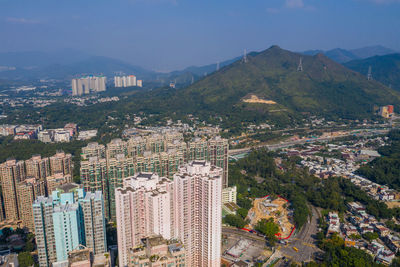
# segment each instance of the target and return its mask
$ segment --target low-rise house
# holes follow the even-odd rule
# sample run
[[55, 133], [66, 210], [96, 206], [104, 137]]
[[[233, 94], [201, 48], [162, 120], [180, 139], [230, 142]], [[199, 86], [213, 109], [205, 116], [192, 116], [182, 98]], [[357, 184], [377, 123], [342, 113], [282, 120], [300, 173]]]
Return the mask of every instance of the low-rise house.
[[347, 205], [350, 210], [353, 214], [359, 214], [359, 212], [364, 211], [365, 211], [365, 207], [360, 204], [356, 202], [350, 202], [352, 203], [348, 203]]
[[389, 229], [386, 227], [380, 224], [375, 224], [375, 229], [378, 233], [380, 237], [384, 237], [390, 234], [390, 229]]
[[327, 233], [328, 235], [334, 233], [340, 233], [340, 222], [338, 214], [334, 212], [329, 212], [328, 217], [328, 224], [329, 224]]
[[157, 235], [141, 239], [142, 245], [129, 249], [129, 261], [128, 266], [152, 266], [156, 267], [167, 266], [185, 266], [185, 250], [182, 244], [178, 241], [166, 240], [161, 236]]
[[357, 229], [354, 225], [347, 224], [343, 226], [343, 231], [348, 237], [352, 235], [356, 235], [358, 234], [358, 230]]
[[400, 238], [397, 236], [389, 234], [384, 239], [385, 243], [388, 247], [389, 249], [395, 253], [399, 252], [400, 250]]
[[365, 223], [362, 227], [361, 225], [359, 229], [360, 230], [361, 234], [372, 233], [374, 232], [374, 228], [370, 225], [365, 225]]
[[379, 253], [384, 251], [385, 249], [384, 245], [381, 244], [375, 241], [373, 241], [368, 245], [367, 249], [374, 255], [380, 254]]
[[395, 257], [395, 253], [389, 250], [384, 250], [377, 255], [375, 259], [377, 263], [380, 263], [388, 266], [389, 265], [390, 265], [392, 261]]

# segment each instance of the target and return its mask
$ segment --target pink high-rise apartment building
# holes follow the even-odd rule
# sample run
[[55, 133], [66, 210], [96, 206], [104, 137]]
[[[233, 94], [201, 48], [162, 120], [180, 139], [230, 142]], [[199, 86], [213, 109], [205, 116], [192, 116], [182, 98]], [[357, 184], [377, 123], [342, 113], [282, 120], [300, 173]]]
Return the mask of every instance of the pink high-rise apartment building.
[[221, 218], [223, 169], [212, 165], [205, 161], [193, 161], [181, 167], [173, 177], [173, 181], [166, 178], [160, 178], [157, 174], [149, 173], [140, 173], [132, 177], [126, 178], [123, 183], [123, 187], [115, 189], [117, 231], [118, 242], [119, 266], [124, 267], [129, 265], [129, 251], [141, 245], [141, 239], [155, 234], [167, 239], [178, 239], [183, 243], [185, 250], [185, 266], [194, 267], [219, 267], [221, 254]]
[[173, 199], [173, 182], [169, 179], [161, 177], [154, 173], [140, 173], [134, 176], [126, 178], [123, 183], [123, 187], [115, 189], [116, 213], [118, 243], [119, 267], [128, 266], [129, 258], [129, 250], [141, 244], [141, 239], [154, 234], [162, 235], [166, 239], [170, 239], [174, 237], [173, 229], [174, 231], [173, 209], [172, 205]]
[[186, 266], [216, 267], [220, 267], [221, 247], [221, 221], [222, 189], [223, 169], [218, 167], [212, 166], [209, 162], [203, 161], [193, 161], [180, 168], [178, 172], [173, 176], [174, 188], [174, 201], [175, 235], [184, 245], [186, 253]]

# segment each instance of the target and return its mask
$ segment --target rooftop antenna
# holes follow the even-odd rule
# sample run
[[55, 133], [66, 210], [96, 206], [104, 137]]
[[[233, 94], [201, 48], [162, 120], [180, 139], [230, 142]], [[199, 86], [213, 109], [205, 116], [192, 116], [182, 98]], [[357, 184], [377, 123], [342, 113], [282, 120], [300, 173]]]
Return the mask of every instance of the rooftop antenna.
[[219, 71], [220, 65], [219, 61], [218, 60], [216, 67], [216, 71]]
[[301, 56], [299, 60], [299, 64], [297, 70], [297, 71], [302, 72], [303, 70], [302, 62], [302, 58]]
[[372, 80], [372, 69], [370, 65], [368, 69], [367, 79], [368, 81]]
[[246, 63], [248, 62], [247, 53], [246, 49], [244, 49], [243, 62]]

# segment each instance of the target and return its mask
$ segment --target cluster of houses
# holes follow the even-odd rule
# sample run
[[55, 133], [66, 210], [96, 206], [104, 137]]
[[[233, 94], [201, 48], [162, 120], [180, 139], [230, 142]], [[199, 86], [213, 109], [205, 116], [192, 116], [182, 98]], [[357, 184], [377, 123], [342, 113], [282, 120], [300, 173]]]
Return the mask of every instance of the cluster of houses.
[[[382, 223], [378, 222], [375, 217], [367, 213], [364, 206], [356, 202], [347, 203], [351, 214], [347, 216], [346, 221], [341, 224], [338, 214], [335, 212], [330, 212], [327, 217], [328, 228], [327, 235], [330, 235], [336, 233], [343, 237], [345, 241], [345, 246], [358, 248], [365, 251], [374, 257], [375, 261], [387, 265], [389, 265], [394, 258], [397, 252], [399, 252], [400, 246], [400, 238], [394, 234]], [[368, 233], [374, 233], [374, 232], [378, 234], [379, 238], [371, 242], [368, 242], [360, 238], [358, 238]]]
[[28, 139], [37, 139], [38, 133], [43, 130], [43, 126], [41, 125], [30, 125], [24, 124], [20, 125], [16, 125], [2, 124], [4, 125], [0, 125], [0, 135], [3, 136], [8, 136], [13, 135], [15, 140]]
[[64, 100], [65, 103], [68, 103], [73, 104], [79, 106], [87, 106], [99, 103], [112, 102], [116, 102], [120, 100], [119, 97], [116, 96], [112, 97], [106, 97], [98, 98], [98, 96], [96, 95], [94, 96], [85, 96], [66, 98]]
[[328, 178], [332, 176], [341, 176], [345, 177], [349, 175], [360, 167], [354, 162], [349, 162], [334, 158], [326, 158], [321, 156], [309, 155], [305, 157], [301, 162], [302, 166], [308, 167], [310, 173], [322, 179]]
[[36, 139], [40, 141], [45, 143], [64, 142], [69, 142], [75, 137], [79, 140], [84, 140], [89, 139], [97, 135], [97, 130], [91, 130], [78, 132], [78, 128], [77, 124], [73, 123], [67, 123], [63, 128], [51, 129], [43, 129], [43, 126], [39, 124], [35, 125], [26, 124], [18, 125], [12, 125], [6, 124], [0, 125], [0, 136], [14, 136], [14, 140], [31, 140]]
[[[294, 150], [294, 149], [287, 151], [287, 156], [298, 156], [302, 158], [301, 164], [309, 169], [310, 173], [319, 178], [324, 179], [334, 176], [349, 178], [351, 182], [365, 191], [368, 195], [377, 200], [386, 201], [396, 201], [400, 199], [400, 193], [383, 185], [375, 183], [359, 175], [355, 174], [355, 171], [362, 165], [380, 156], [377, 151], [363, 148], [367, 145], [365, 141], [358, 141], [357, 143], [350, 145], [342, 145], [328, 144], [327, 146], [309, 145], [306, 149], [300, 150]], [[369, 141], [374, 143], [378, 146], [385, 145], [384, 138], [378, 137]], [[324, 153], [331, 153], [335, 151], [342, 159], [320, 155]]]
[[352, 174], [349, 178], [351, 179], [352, 183], [356, 185], [362, 189], [366, 192], [373, 198], [377, 200], [386, 201], [395, 201], [400, 199], [400, 193], [395, 190], [391, 189], [387, 186], [378, 184], [371, 181], [358, 175], [357, 175]]
[[322, 179], [325, 179], [332, 176], [338, 176], [350, 179], [352, 183], [356, 185], [366, 192], [368, 195], [377, 200], [386, 201], [396, 201], [400, 199], [400, 193], [383, 185], [378, 184], [367, 179], [359, 175], [353, 173], [358, 169], [360, 165], [353, 161], [344, 161], [339, 159], [333, 158], [326, 158], [319, 156], [309, 155], [304, 159], [300, 162], [303, 166], [308, 167], [310, 173]]
[[[367, 163], [380, 156], [376, 150], [367, 149], [371, 145], [367, 142], [373, 143], [374, 148], [385, 145], [385, 138], [378, 137], [370, 140], [360, 140], [352, 143], [338, 145], [334, 144], [322, 145], [323, 146], [310, 144], [306, 147], [301, 149], [291, 149], [286, 152], [288, 156], [298, 156], [302, 158], [301, 164], [309, 169], [309, 172], [315, 176], [324, 179], [333, 176], [338, 176], [350, 179], [352, 183], [356, 185], [363, 190], [374, 199], [384, 201], [396, 201], [400, 199], [400, 193], [383, 185], [382, 186], [354, 173], [360, 166]], [[327, 235], [336, 233], [345, 239], [345, 246], [352, 246], [363, 250], [373, 256], [376, 262], [389, 265], [395, 257], [396, 253], [400, 252], [400, 239], [397, 233], [390, 230], [373, 216], [367, 213], [364, 206], [356, 202], [348, 203], [349, 213], [346, 214], [345, 222], [342, 223], [337, 213], [333, 212], [328, 213], [326, 220], [328, 224]], [[359, 237], [368, 235], [368, 233], [375, 233], [380, 237], [373, 241], [369, 242]]]
[[69, 123], [64, 126], [64, 128], [53, 129], [49, 129], [41, 131], [38, 134], [38, 139], [43, 142], [45, 143], [60, 142], [70, 142], [72, 138], [78, 134], [78, 128], [76, 124], [72, 123]]

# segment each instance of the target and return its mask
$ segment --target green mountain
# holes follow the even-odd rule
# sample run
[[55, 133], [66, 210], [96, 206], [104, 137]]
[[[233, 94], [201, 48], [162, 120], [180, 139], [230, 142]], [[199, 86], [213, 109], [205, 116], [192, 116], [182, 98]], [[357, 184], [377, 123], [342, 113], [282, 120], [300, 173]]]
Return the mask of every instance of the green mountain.
[[[239, 60], [206, 77], [185, 89], [179, 90], [172, 98], [175, 107], [180, 106], [189, 112], [196, 111], [223, 114], [230, 116], [247, 116], [248, 120], [260, 116], [264, 118], [279, 117], [295, 118], [302, 114], [317, 114], [336, 117], [357, 118], [372, 116], [373, 105], [399, 104], [400, 100], [400, 94], [376, 81], [367, 81], [366, 77], [356, 72], [352, 71], [321, 54], [310, 56], [303, 55], [284, 50], [277, 46], [273, 46], [263, 52], [249, 54], [247, 63]], [[273, 101], [277, 104], [247, 103], [243, 100], [254, 96], [260, 99]], [[303, 71], [297, 71], [300, 58], [302, 58]]]
[[400, 92], [400, 55], [398, 52], [397, 54], [393, 54], [381, 56], [376, 56], [365, 59], [351, 61], [344, 64], [345, 66], [366, 76], [370, 65], [371, 67], [372, 78]]
[[[349, 69], [321, 54], [310, 56], [294, 53], [274, 46], [264, 51], [247, 55], [247, 62], [239, 60], [222, 68], [187, 87], [175, 89], [165, 87], [149, 90], [139, 90], [121, 93], [120, 102], [110, 102], [84, 107], [79, 107], [64, 103], [51, 105], [40, 109], [40, 113], [32, 112], [29, 123], [39, 121], [44, 118], [48, 128], [57, 127], [71, 121], [91, 128], [108, 129], [106, 122], [110, 116], [118, 119], [118, 124], [124, 125], [126, 114], [152, 114], [146, 118], [145, 122], [155, 124], [169, 118], [186, 120], [189, 113], [203, 121], [220, 124], [224, 128], [229, 128], [233, 134], [240, 134], [248, 124], [266, 122], [279, 126], [285, 126], [313, 115], [323, 116], [328, 119], [361, 119], [375, 116], [373, 111], [374, 105], [383, 105], [392, 104], [398, 107], [400, 103], [400, 92], [391, 89], [374, 80], [368, 81], [364, 75]], [[7, 118], [6, 124], [23, 117], [26, 123], [26, 111], [22, 110]], [[298, 71], [299, 60], [302, 59], [303, 71]]]

